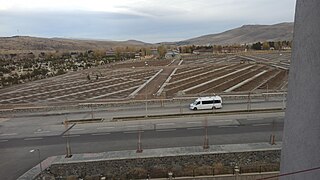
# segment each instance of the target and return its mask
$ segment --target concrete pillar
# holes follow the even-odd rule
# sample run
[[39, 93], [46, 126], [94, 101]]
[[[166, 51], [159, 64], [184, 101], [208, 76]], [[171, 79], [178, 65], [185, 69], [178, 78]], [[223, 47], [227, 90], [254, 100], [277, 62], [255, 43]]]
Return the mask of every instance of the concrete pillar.
[[[281, 174], [304, 170], [320, 166], [320, 0], [297, 0], [296, 7], [296, 11], [294, 27], [294, 36], [292, 58], [289, 76], [288, 99], [285, 117], [285, 122], [281, 160]], [[320, 169], [316, 170], [284, 176], [279, 179], [284, 180], [300, 180], [304, 179], [313, 180], [319, 180], [320, 176]]]

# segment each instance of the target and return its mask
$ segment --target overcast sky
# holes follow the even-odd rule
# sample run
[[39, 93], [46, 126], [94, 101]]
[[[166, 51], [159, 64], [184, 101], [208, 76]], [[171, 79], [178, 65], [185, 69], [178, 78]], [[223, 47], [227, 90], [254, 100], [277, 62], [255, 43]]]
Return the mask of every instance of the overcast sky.
[[291, 22], [294, 20], [295, 0], [0, 0], [0, 36], [5, 36], [24, 35], [42, 37], [80, 38], [89, 39], [126, 40], [132, 39], [150, 42], [176, 41], [196, 37], [201, 35], [218, 33], [247, 24], [274, 24], [284, 22]]

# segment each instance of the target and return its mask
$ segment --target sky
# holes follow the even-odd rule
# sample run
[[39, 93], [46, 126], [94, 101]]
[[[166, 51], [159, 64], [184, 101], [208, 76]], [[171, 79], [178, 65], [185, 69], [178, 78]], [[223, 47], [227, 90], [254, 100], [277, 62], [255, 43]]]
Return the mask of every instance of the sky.
[[133, 39], [151, 43], [185, 40], [203, 35], [219, 33], [234, 28], [249, 24], [274, 24], [284, 22], [293, 22], [294, 18], [295, 4], [295, 0], [0, 0], [0, 37], [6, 37], [20, 35], [26, 36], [70, 38], [87, 39], [114, 40], [120, 41]]

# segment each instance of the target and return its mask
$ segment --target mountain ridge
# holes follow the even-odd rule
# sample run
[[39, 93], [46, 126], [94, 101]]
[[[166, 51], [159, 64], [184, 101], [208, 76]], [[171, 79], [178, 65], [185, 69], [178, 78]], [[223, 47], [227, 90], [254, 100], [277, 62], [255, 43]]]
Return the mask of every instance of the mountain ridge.
[[285, 22], [271, 25], [244, 25], [240, 27], [228, 30], [220, 33], [214, 34], [209, 34], [181, 41], [175, 42], [179, 45], [205, 45], [209, 44], [214, 45], [222, 45], [243, 44], [247, 44], [254, 43], [259, 41], [263, 42], [264, 41], [271, 41], [292, 40], [293, 34], [293, 22]]
[[215, 34], [209, 34], [185, 40], [182, 41], [157, 43], [153, 44], [131, 39], [124, 41], [102, 40], [78, 39], [56, 38], [58, 37], [50, 38], [23, 36], [0, 37], [0, 50], [65, 50], [69, 51], [101, 49], [108, 49], [120, 46], [155, 46], [160, 44], [169, 45], [175, 45], [179, 46], [184, 45], [221, 45], [244, 44], [249, 44], [257, 42], [270, 41], [292, 40], [293, 34], [293, 22], [286, 22], [272, 25], [246, 25]]

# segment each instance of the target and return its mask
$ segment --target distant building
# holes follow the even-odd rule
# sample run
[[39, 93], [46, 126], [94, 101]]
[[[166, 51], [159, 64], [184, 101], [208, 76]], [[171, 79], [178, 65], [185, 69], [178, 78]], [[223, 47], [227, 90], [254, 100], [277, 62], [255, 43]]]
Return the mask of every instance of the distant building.
[[152, 55], [157, 56], [158, 54], [158, 50], [155, 48], [151, 49], [150, 48], [151, 54]]
[[180, 60], [181, 57], [179, 51], [175, 50], [169, 50], [165, 55], [165, 59], [170, 59], [179, 58]]
[[106, 51], [106, 55], [107, 57], [114, 56], [116, 55], [115, 51], [113, 51], [112, 49], [108, 51]]
[[281, 50], [291, 50], [291, 47], [287, 46], [285, 46], [281, 48], [283, 49]]
[[140, 60], [141, 58], [141, 53], [139, 52], [137, 53], [135, 53], [135, 58], [136, 60]]

